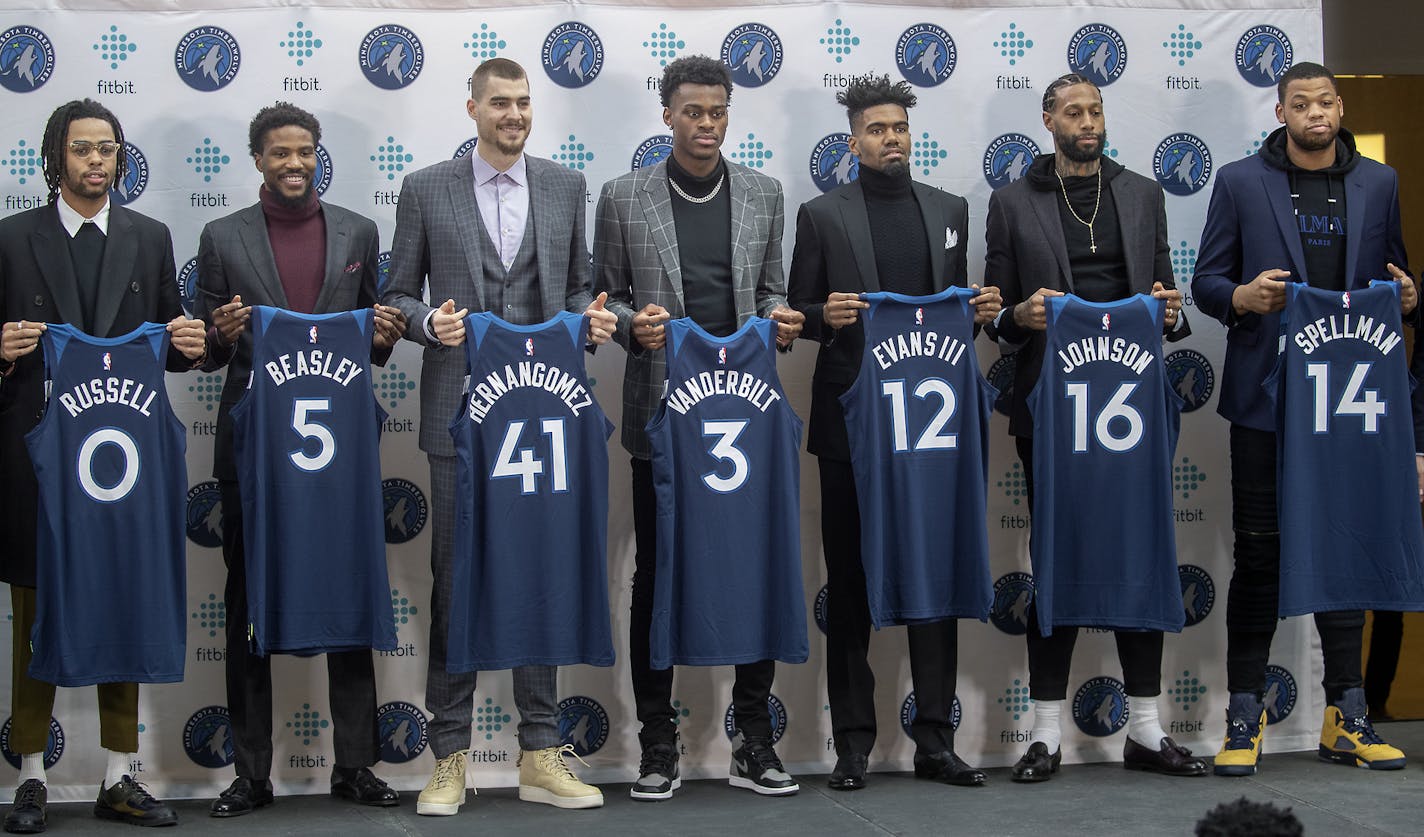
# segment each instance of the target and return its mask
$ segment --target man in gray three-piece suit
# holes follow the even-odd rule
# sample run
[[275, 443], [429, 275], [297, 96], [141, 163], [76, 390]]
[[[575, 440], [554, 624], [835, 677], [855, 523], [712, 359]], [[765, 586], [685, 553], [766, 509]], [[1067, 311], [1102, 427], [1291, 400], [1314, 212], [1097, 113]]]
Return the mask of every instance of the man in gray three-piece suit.
[[[466, 753], [470, 747], [475, 675], [446, 670], [449, 607], [452, 590], [456, 455], [448, 427], [460, 404], [465, 373], [463, 317], [471, 310], [491, 312], [514, 324], [537, 324], [567, 309], [590, 317], [589, 341], [604, 344], [614, 329], [615, 318], [591, 297], [589, 260], [584, 237], [586, 190], [582, 174], [522, 153], [532, 119], [528, 78], [518, 63], [498, 58], [483, 62], [473, 73], [467, 111], [477, 125], [478, 144], [471, 154], [422, 169], [406, 177], [399, 197], [390, 284], [384, 298], [409, 318], [408, 338], [424, 347], [419, 443], [430, 461], [433, 522], [432, 569], [434, 578], [426, 702], [431, 714], [429, 741], [439, 764], [417, 803], [418, 814], [454, 815], [466, 796]], [[601, 806], [602, 792], [577, 780], [564, 762], [557, 722], [556, 667], [526, 666], [514, 669], [514, 699], [520, 713], [520, 798], [569, 809]], [[433, 307], [424, 301], [421, 289], [427, 284]]]
[[[623, 390], [622, 441], [631, 454], [636, 550], [630, 625], [630, 664], [641, 734], [642, 762], [630, 796], [642, 800], [667, 800], [680, 785], [676, 729], [671, 701], [672, 672], [650, 668], [649, 643], [656, 561], [656, 506], [646, 425], [660, 403], [665, 380], [666, 320], [687, 315], [713, 335], [728, 336], [755, 314], [778, 321], [778, 347], [790, 346], [805, 317], [786, 306], [781, 253], [784, 207], [781, 185], [775, 180], [725, 160], [720, 153], [733, 83], [724, 64], [703, 56], [690, 56], [667, 64], [660, 85], [664, 122], [673, 132], [673, 152], [668, 162], [617, 177], [604, 186], [597, 208], [594, 253], [598, 289], [608, 294], [608, 306], [617, 316], [616, 340], [628, 351]], [[771, 745], [767, 701], [775, 671], [774, 660], [738, 665], [732, 700], [738, 730], [731, 783], [768, 795], [794, 794], [799, 787], [784, 770]]]

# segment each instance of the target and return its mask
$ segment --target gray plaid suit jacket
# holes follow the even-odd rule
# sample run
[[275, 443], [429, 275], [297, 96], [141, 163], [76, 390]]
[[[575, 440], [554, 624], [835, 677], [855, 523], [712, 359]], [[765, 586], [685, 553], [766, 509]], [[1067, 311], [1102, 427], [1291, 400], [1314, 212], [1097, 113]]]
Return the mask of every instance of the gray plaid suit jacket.
[[[473, 312], [485, 310], [482, 285], [482, 248], [495, 246], [478, 226], [472, 162], [464, 157], [438, 163], [406, 176], [398, 202], [389, 284], [383, 302], [401, 309], [410, 322], [404, 337], [424, 346], [421, 392], [420, 448], [430, 454], [455, 456], [448, 428], [461, 399], [466, 371], [463, 348], [449, 348], [429, 340], [423, 326], [432, 309], [421, 293], [428, 281], [428, 298], [437, 306], [448, 298]], [[537, 277], [527, 278], [539, 282], [543, 317], [549, 319], [563, 309], [582, 313], [592, 301], [590, 268], [585, 236], [586, 183], [582, 174], [548, 160], [525, 155], [531, 202], [529, 218], [536, 238]]]
[[[645, 428], [661, 401], [666, 378], [664, 350], [645, 351], [632, 335], [632, 317], [649, 302], [665, 308], [674, 319], [685, 315], [679, 253], [665, 163], [624, 174], [603, 186], [596, 213], [594, 241], [595, 290], [608, 292], [607, 308], [619, 317], [614, 339], [627, 350], [623, 388], [622, 443], [634, 457], [647, 459], [651, 454]], [[732, 280], [739, 327], [754, 315], [766, 316], [772, 309], [786, 304], [782, 254], [784, 200], [781, 185], [774, 179], [727, 161], [731, 202]]]

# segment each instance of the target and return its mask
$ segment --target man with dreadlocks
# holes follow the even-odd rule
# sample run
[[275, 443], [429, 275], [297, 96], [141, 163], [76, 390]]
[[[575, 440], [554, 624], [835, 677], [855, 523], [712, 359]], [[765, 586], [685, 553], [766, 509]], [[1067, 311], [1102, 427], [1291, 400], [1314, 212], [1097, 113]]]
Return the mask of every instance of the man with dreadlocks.
[[[874, 677], [867, 660], [871, 615], [867, 590], [866, 555], [862, 555], [862, 521], [842, 396], [858, 378], [865, 341], [861, 312], [870, 306], [860, 295], [881, 290], [920, 297], [967, 285], [968, 208], [964, 198], [912, 180], [909, 161], [911, 146], [908, 111], [917, 101], [908, 83], [891, 84], [889, 76], [868, 75], [854, 79], [836, 98], [846, 108], [851, 129], [850, 150], [859, 159], [858, 178], [800, 207], [789, 284], [790, 304], [806, 315], [802, 336], [821, 343], [813, 379], [808, 450], [818, 458], [821, 486], [822, 542], [827, 568], [827, 681], [837, 762], [828, 784], [835, 790], [864, 788], [867, 759], [875, 740]], [[889, 624], [905, 623], [917, 706], [910, 733], [916, 744], [915, 776], [967, 787], [984, 784], [985, 774], [962, 761], [954, 752], [951, 713], [957, 673], [957, 619], [937, 611], [938, 618], [890, 619]], [[973, 296], [975, 329], [999, 311], [999, 292], [991, 287]]]
[[[36, 528], [38, 487], [24, 438], [44, 413], [46, 372], [39, 341], [46, 323], [68, 323], [100, 338], [124, 335], [145, 322], [167, 322], [171, 345], [166, 364], [174, 372], [198, 367], [207, 355], [204, 323], [184, 317], [177, 289], [171, 235], [162, 223], [110, 202], [110, 190], [125, 177], [124, 138], [118, 119], [101, 104], [87, 99], [62, 105], [50, 116], [40, 149], [50, 198], [48, 204], [0, 220], [0, 431], [0, 525], [6, 533], [6, 548], [0, 555], [0, 580], [10, 583], [13, 609], [12, 728], [8, 745], [22, 758], [15, 804], [3, 820], [6, 832], [31, 833], [44, 831], [46, 797], [44, 760], [56, 687], [29, 677], [31, 627], [36, 615]], [[177, 815], [132, 779], [129, 765], [138, 748], [138, 684], [105, 683], [98, 686], [101, 746], [108, 751], [107, 769], [94, 811], [97, 816], [143, 825], [175, 824]]]

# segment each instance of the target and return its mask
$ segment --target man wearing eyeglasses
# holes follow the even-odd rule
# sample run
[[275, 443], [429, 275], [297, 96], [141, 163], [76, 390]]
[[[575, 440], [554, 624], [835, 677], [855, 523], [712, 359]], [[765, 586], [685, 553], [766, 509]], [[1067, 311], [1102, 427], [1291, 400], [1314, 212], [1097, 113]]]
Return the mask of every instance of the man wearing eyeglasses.
[[[117, 118], [99, 103], [89, 100], [67, 102], [52, 114], [46, 126], [40, 150], [50, 201], [44, 206], [0, 220], [0, 442], [0, 527], [5, 532], [6, 548], [0, 551], [0, 580], [11, 584], [13, 634], [10, 749], [20, 755], [20, 773], [14, 805], [4, 818], [5, 832], [34, 833], [45, 830], [46, 798], [44, 761], [56, 686], [29, 678], [31, 628], [36, 614], [36, 528], [38, 487], [24, 438], [44, 414], [46, 372], [39, 341], [46, 323], [67, 323], [99, 337], [120, 337], [146, 322], [167, 322], [172, 344], [165, 364], [171, 372], [195, 369], [206, 357], [206, 334], [202, 321], [187, 318], [180, 307], [171, 235], [164, 224], [110, 202], [110, 191], [124, 177], [123, 134]], [[130, 764], [138, 748], [138, 684], [104, 683], [97, 686], [101, 745], [107, 752], [107, 767], [94, 813], [101, 818], [151, 826], [177, 823], [174, 811], [151, 796], [131, 775]]]

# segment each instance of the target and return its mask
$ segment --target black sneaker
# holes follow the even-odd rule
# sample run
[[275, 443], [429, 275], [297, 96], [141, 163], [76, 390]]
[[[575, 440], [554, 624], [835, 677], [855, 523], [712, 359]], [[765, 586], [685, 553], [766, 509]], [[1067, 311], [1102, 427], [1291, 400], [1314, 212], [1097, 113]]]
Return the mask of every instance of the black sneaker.
[[12, 808], [4, 817], [4, 831], [10, 833], [37, 833], [44, 832], [46, 828], [46, 815], [47, 793], [46, 785], [39, 779], [28, 779], [17, 788]]
[[733, 787], [749, 789], [759, 794], [777, 796], [796, 794], [799, 790], [799, 785], [784, 769], [770, 742], [764, 739], [746, 738], [739, 730], [732, 742], [733, 750], [728, 783]]
[[93, 809], [95, 816], [102, 819], [114, 820], [142, 826], [161, 826], [176, 825], [178, 820], [176, 813], [166, 804], [155, 799], [142, 784], [135, 781], [129, 775], [124, 775], [120, 782], [108, 788], [102, 787]]
[[676, 743], [672, 745], [662, 744], [653, 744], [643, 750], [639, 770], [639, 777], [630, 790], [630, 797], [635, 800], [654, 801], [670, 799], [675, 791], [681, 787], [679, 768], [679, 755]]

